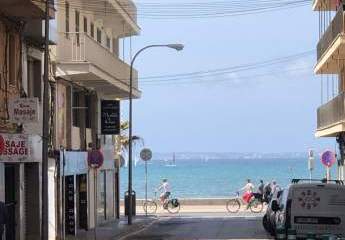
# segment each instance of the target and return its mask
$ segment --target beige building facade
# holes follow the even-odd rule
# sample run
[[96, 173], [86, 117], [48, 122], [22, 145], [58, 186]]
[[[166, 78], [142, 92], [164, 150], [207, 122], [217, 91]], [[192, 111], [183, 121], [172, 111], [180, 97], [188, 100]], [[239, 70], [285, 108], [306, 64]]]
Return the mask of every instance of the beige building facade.
[[[1, 239], [10, 240], [35, 240], [40, 238], [41, 226], [41, 199], [42, 143], [41, 139], [42, 133], [42, 95], [43, 83], [42, 78], [43, 70], [43, 60], [42, 45], [44, 40], [42, 20], [45, 16], [45, 5], [37, 1], [27, 0], [1, 0], [0, 5], [0, 201], [6, 203], [8, 221], [5, 227], [5, 232]], [[12, 104], [16, 101], [23, 102], [24, 106], [32, 100], [36, 105], [35, 114], [38, 118], [33, 121], [20, 120], [14, 118]], [[54, 19], [54, 9], [52, 6], [49, 13], [50, 17]], [[55, 229], [49, 229], [51, 236], [55, 236]]]
[[[130, 0], [107, 0], [103, 1], [85, 0], [58, 0], [57, 5], [56, 19], [57, 37], [57, 45], [51, 47], [51, 58], [55, 74], [54, 103], [55, 107], [54, 126], [54, 146], [56, 150], [57, 168], [59, 175], [56, 182], [56, 197], [55, 212], [56, 216], [54, 224], [58, 236], [65, 235], [75, 235], [82, 231], [88, 231], [96, 226], [115, 220], [119, 217], [119, 167], [116, 160], [115, 143], [115, 136], [101, 134], [101, 101], [106, 100], [115, 100], [120, 101], [129, 98], [129, 83], [130, 65], [120, 58], [121, 45], [120, 41], [140, 33], [140, 29], [137, 24], [135, 4]], [[103, 153], [104, 161], [102, 167], [96, 170], [89, 167], [87, 162], [88, 151], [98, 149]], [[141, 94], [138, 88], [138, 73], [134, 68], [133, 97], [138, 99]]]
[[345, 180], [344, 175], [345, 143], [345, 11], [344, 1], [340, 0], [313, 0], [313, 10], [318, 12], [319, 18], [319, 40], [317, 46], [317, 62], [314, 69], [315, 74], [319, 75], [321, 79], [322, 104], [317, 111], [317, 124], [316, 137], [331, 137], [336, 139], [339, 146], [338, 167], [338, 179]]

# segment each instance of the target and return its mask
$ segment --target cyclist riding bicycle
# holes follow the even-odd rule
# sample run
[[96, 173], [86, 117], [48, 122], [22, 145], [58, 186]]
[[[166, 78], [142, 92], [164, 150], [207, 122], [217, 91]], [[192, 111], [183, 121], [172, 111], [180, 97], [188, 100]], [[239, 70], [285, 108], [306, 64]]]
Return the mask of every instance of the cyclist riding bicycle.
[[157, 190], [163, 192], [160, 195], [160, 200], [162, 204], [164, 204], [171, 194], [170, 185], [171, 184], [169, 184], [167, 179], [162, 179], [162, 182], [160, 186], [159, 186]]
[[252, 198], [253, 197], [253, 193], [255, 186], [252, 184], [250, 179], [247, 179], [247, 181], [246, 185], [242, 188], [240, 190], [244, 192], [242, 197], [244, 201], [244, 202], [248, 204]]

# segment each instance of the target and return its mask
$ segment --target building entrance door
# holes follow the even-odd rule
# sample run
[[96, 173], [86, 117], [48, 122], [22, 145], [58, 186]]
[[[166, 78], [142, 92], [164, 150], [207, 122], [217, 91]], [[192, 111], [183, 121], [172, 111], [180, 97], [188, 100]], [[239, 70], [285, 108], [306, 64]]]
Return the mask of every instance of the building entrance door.
[[5, 164], [5, 203], [7, 208], [8, 220], [7, 224], [6, 225], [6, 240], [15, 240], [16, 238], [16, 199], [17, 201], [16, 192], [17, 187], [16, 180], [16, 165], [14, 164]]

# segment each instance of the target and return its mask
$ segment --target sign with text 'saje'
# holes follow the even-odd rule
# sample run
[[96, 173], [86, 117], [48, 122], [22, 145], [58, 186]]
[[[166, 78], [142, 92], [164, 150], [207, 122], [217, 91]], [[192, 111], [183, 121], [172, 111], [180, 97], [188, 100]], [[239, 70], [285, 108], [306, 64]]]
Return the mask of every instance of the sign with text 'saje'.
[[0, 132], [0, 162], [21, 162], [30, 161], [31, 144], [30, 144], [29, 140], [28, 135], [22, 134], [1, 134]]
[[106, 135], [116, 135], [120, 134], [120, 101], [112, 100], [102, 100], [101, 103], [101, 134]]

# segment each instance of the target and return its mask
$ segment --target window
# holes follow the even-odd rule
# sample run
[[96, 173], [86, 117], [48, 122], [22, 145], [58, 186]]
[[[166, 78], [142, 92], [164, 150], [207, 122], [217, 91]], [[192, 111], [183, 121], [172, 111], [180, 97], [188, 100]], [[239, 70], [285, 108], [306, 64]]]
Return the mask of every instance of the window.
[[107, 35], [106, 40], [106, 45], [109, 50], [111, 46], [110, 47], [111, 44], [110, 39]]
[[91, 96], [89, 95], [85, 95], [85, 108], [86, 106], [85, 111], [85, 127], [87, 128], [91, 128], [91, 117], [92, 119], [91, 112]]
[[87, 19], [88, 18], [84, 17], [84, 33], [88, 33], [88, 24]]
[[80, 15], [79, 11], [75, 11], [75, 32], [77, 33], [76, 37], [77, 35], [77, 43], [79, 46], [80, 42], [80, 37], [78, 33], [80, 32]]
[[12, 34], [10, 34], [9, 39], [9, 84], [11, 85], [15, 85], [17, 81], [17, 72], [16, 70], [18, 66], [18, 64], [16, 56], [16, 39], [14, 35]]
[[73, 101], [72, 105], [73, 119], [73, 126], [78, 127], [80, 127], [80, 109], [79, 92], [73, 92]]
[[102, 33], [100, 29], [98, 27], [97, 29], [97, 42], [102, 43]]
[[106, 218], [106, 172], [105, 170], [101, 170], [100, 172], [99, 170], [98, 181], [98, 194], [97, 209], [97, 213], [98, 223], [103, 223]]
[[75, 31], [78, 32], [80, 31], [80, 15], [79, 11], [75, 11]]
[[42, 76], [41, 61], [31, 58], [29, 58], [27, 62], [27, 66], [28, 92], [28, 97], [37, 97], [41, 102], [42, 94]]
[[91, 23], [90, 30], [91, 37], [94, 38], [94, 25], [95, 24]]
[[113, 38], [113, 42], [112, 46], [113, 44], [113, 48], [112, 51], [113, 49], [113, 54], [116, 56], [120, 55], [119, 54], [119, 43], [118, 39]]
[[65, 4], [65, 25], [66, 37], [68, 37], [68, 32], [70, 31], [69, 26], [69, 13], [70, 9], [69, 4], [67, 1]]

